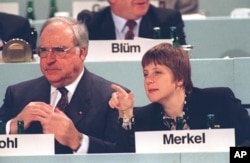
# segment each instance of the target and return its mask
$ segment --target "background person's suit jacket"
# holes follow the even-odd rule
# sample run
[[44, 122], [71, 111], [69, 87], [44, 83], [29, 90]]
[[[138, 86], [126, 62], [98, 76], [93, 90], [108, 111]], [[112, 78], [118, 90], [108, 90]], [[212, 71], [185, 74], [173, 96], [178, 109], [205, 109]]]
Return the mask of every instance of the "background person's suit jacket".
[[2, 40], [7, 42], [8, 41], [14, 38], [20, 38], [30, 43], [30, 39], [31, 27], [29, 22], [27, 18], [16, 15], [0, 12], [0, 37]]
[[[139, 37], [148, 38], [153, 38], [153, 28], [156, 27], [160, 27], [161, 31], [161, 37], [167, 39], [171, 38], [170, 37], [170, 27], [172, 26], [176, 26], [177, 28], [177, 35], [179, 39], [179, 43], [183, 45], [184, 44], [186, 44], [186, 42], [184, 30], [184, 23], [181, 16], [180, 12], [176, 10], [159, 8], [155, 7], [151, 4], [150, 7], [147, 13], [142, 18], [139, 31]], [[112, 18], [111, 11], [111, 7], [107, 7], [98, 12], [93, 12], [91, 16], [90, 14], [86, 23], [87, 26], [89, 31], [89, 36], [90, 40], [115, 40], [116, 38], [114, 22]], [[84, 21], [86, 18], [79, 13], [77, 17], [78, 20]]]

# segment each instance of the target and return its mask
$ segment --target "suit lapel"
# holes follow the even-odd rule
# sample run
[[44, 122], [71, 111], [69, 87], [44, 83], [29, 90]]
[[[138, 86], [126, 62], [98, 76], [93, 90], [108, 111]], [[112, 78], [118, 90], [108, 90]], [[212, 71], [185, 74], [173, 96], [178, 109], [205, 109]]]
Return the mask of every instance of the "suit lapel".
[[115, 29], [114, 22], [112, 18], [111, 12], [110, 9], [107, 11], [107, 15], [104, 21], [102, 22], [104, 22], [102, 28], [101, 26], [103, 33], [102, 31], [103, 38], [108, 39], [116, 39]]
[[40, 101], [44, 102], [48, 104], [50, 104], [50, 84], [45, 77], [42, 77], [38, 80], [37, 80], [35, 84], [32, 88], [34, 93], [33, 94], [31, 101]]
[[[40, 77], [40, 78], [36, 80], [34, 85], [31, 85], [32, 93], [33, 91], [32, 97], [30, 97], [30, 102], [33, 101], [39, 101], [44, 102], [48, 104], [50, 104], [50, 84], [45, 77]], [[27, 130], [26, 132], [29, 133], [42, 133], [42, 127], [40, 123], [41, 122], [33, 122]]]
[[78, 121], [85, 117], [89, 109], [90, 100], [91, 94], [91, 76], [89, 71], [85, 68], [83, 77], [81, 79], [70, 102], [68, 107], [65, 112], [67, 115], [73, 122], [76, 125]]
[[[151, 13], [152, 13], [151, 9], [152, 11], [152, 7], [151, 5], [147, 13], [145, 14], [147, 15], [144, 15], [141, 21], [139, 31], [139, 37], [148, 38], [152, 38], [153, 36], [153, 29], [155, 25], [156, 24], [152, 22], [156, 19], [154, 18], [152, 18]], [[152, 32], [149, 32], [150, 31]]]

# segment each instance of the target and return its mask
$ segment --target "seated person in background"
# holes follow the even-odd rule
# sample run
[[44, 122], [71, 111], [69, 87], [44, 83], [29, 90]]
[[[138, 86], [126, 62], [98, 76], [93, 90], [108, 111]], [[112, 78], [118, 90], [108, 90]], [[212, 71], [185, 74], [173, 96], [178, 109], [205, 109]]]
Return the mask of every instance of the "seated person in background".
[[163, 6], [167, 8], [179, 10], [181, 13], [182, 14], [193, 14], [198, 12], [199, 1], [197, 0], [161, 0], [162, 3], [165, 3], [165, 6]]
[[133, 108], [134, 102], [134, 98], [132, 93], [126, 93], [121, 87], [114, 85], [111, 86], [116, 92], [112, 94], [112, 97], [109, 102], [110, 106], [119, 110], [120, 126], [118, 140], [117, 144], [119, 152], [135, 152], [134, 131], [176, 130], [176, 117], [180, 116], [183, 117], [183, 129], [207, 129], [207, 114], [215, 114], [215, 124], [220, 126], [220, 128], [234, 128], [236, 137], [236, 146], [249, 146], [250, 134], [250, 118], [247, 111], [242, 106], [240, 100], [236, 98], [230, 88], [223, 87], [213, 88], [204, 88], [204, 89], [193, 87], [191, 79], [191, 70], [189, 58], [186, 52], [167, 43], [162, 43], [148, 50], [143, 57], [141, 62], [143, 70], [145, 91], [147, 96], [152, 103], [142, 107]]
[[36, 133], [50, 133], [55, 135], [55, 154], [83, 153], [103, 153], [114, 152], [115, 146], [116, 135], [118, 127], [117, 120], [118, 112], [109, 107], [108, 102], [113, 91], [110, 86], [112, 82], [107, 80], [92, 73], [84, 66], [84, 61], [87, 56], [88, 46], [88, 35], [87, 28], [83, 25], [78, 23], [75, 19], [68, 17], [55, 17], [46, 21], [43, 25], [40, 34], [40, 44], [37, 50], [40, 57], [40, 66], [43, 76], [32, 80], [27, 81], [14, 85], [8, 87], [5, 96], [4, 102], [0, 109], [0, 118], [4, 123], [5, 130], [7, 134], [17, 134], [17, 120], [23, 120], [25, 132], [29, 134]]
[[[153, 38], [154, 33], [153, 28], [156, 27], [160, 27], [161, 33], [161, 38], [166, 39], [170, 39], [170, 27], [174, 25], [177, 29], [177, 36], [181, 45], [186, 44], [184, 29], [184, 23], [181, 16], [180, 12], [175, 10], [169, 9], [157, 8], [150, 4], [150, 0], [145, 0], [141, 1], [135, 0], [108, 0], [110, 5], [98, 12], [94, 12], [90, 15], [91, 19], [87, 24], [89, 32], [90, 40], [107, 40], [122, 39], [126, 39], [126, 33], [129, 31], [129, 28], [126, 24], [127, 20], [135, 20], [133, 31], [132, 29], [132, 38], [127, 38], [128, 39], [133, 39], [133, 36], [136, 36], [146, 38]], [[86, 14], [83, 11], [78, 14], [77, 19], [84, 22]], [[131, 30], [129, 33], [131, 34]]]
[[24, 17], [23, 17], [16, 15], [0, 12], [0, 40], [3, 40], [1, 41], [6, 42], [14, 38], [20, 38], [30, 43], [31, 26], [30, 25], [29, 20]]

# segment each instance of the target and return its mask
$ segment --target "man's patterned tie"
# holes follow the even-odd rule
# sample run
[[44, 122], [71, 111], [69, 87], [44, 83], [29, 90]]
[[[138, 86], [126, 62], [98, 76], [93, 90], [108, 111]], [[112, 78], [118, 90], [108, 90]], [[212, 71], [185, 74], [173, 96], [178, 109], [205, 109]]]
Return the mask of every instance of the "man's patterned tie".
[[64, 87], [60, 87], [62, 88], [58, 88], [58, 89], [60, 92], [62, 96], [61, 97], [56, 106], [56, 108], [58, 108], [63, 111], [65, 111], [65, 109], [68, 105], [68, 98], [67, 93], [68, 95], [68, 90]]
[[130, 40], [134, 38], [134, 30], [133, 32], [135, 25], [136, 27], [136, 22], [133, 20], [128, 20], [126, 23], [126, 27], [127, 25], [129, 29], [125, 35], [125, 39], [127, 40], [131, 39]]

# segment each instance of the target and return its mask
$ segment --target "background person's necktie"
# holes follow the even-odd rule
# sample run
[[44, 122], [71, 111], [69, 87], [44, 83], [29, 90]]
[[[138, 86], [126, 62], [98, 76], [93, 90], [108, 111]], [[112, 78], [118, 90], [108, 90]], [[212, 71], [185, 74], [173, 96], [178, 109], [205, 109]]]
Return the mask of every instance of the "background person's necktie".
[[63, 111], [65, 111], [65, 109], [68, 105], [68, 98], [67, 93], [68, 95], [68, 90], [64, 87], [60, 88], [57, 89], [60, 91], [61, 95], [61, 97], [56, 106], [56, 108], [58, 108]]
[[127, 39], [133, 39], [134, 37], [134, 31], [133, 31], [136, 24], [137, 23], [133, 20], [128, 20], [126, 23], [126, 27], [127, 25], [129, 29], [125, 35], [125, 39], [129, 40]]

